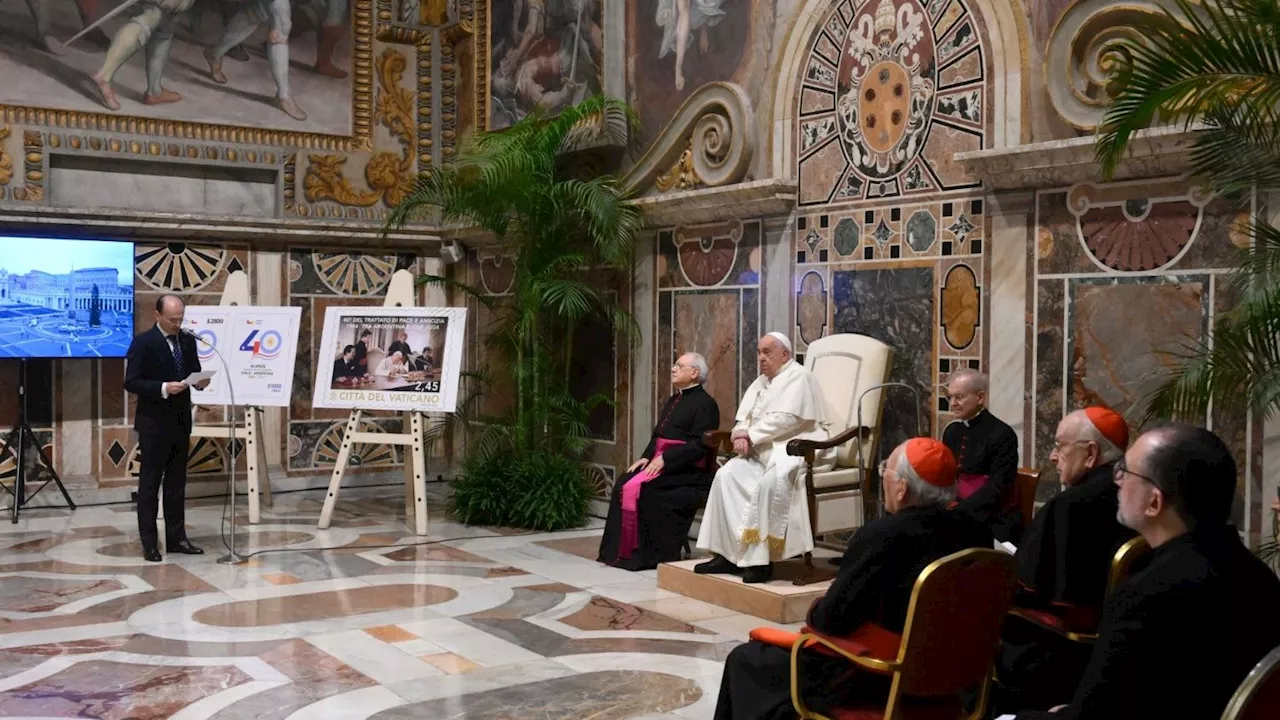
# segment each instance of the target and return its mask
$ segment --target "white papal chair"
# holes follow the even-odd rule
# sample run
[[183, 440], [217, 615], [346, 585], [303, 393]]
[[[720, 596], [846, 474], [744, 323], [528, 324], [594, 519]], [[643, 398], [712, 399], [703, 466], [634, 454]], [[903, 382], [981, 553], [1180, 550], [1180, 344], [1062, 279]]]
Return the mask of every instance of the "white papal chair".
[[[806, 467], [803, 471], [811, 525], [814, 536], [853, 530], [861, 526], [868, 512], [862, 487], [875, 475], [885, 392], [876, 387], [888, 382], [894, 355], [890, 346], [869, 336], [853, 334], [837, 334], [818, 339], [809, 345], [805, 357], [805, 365], [816, 377], [827, 405], [827, 416], [832, 425], [832, 437], [825, 441], [794, 440], [787, 445], [788, 454], [805, 457]], [[836, 447], [835, 465], [826, 470], [815, 470], [815, 455], [819, 450]], [[796, 584], [813, 580], [811, 555], [805, 555], [806, 573]]]

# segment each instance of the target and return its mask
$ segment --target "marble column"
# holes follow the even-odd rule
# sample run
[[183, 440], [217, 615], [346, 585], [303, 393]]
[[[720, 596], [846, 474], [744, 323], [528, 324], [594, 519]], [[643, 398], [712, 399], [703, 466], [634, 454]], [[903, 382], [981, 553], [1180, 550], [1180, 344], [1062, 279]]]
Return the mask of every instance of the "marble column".
[[[284, 277], [286, 257], [282, 251], [255, 251], [253, 261], [254, 274], [252, 279], [254, 303], [261, 306], [275, 306], [287, 304], [288, 300], [285, 294]], [[276, 407], [268, 407], [264, 409], [262, 434], [269, 473], [276, 477], [283, 477], [283, 449], [286, 438], [284, 430], [284, 420], [286, 408]]]
[[649, 440], [649, 434], [654, 424], [655, 344], [656, 305], [657, 301], [655, 282], [655, 260], [657, 238], [653, 231], [645, 231], [638, 234], [636, 241], [635, 261], [632, 268], [633, 316], [639, 328], [639, 342], [631, 348], [631, 447], [643, 450]]
[[1034, 191], [996, 192], [987, 198], [990, 227], [991, 275], [989, 279], [989, 357], [986, 369], [990, 377], [999, 379], [990, 384], [988, 404], [992, 413], [1009, 423], [1018, 435], [1020, 455], [1025, 460], [1030, 457], [1027, 442], [1034, 425], [1033, 409], [1029, 401], [1028, 363], [1031, 357], [1027, 350], [1032, 340], [1028, 302], [1028, 250], [1034, 230]]
[[[764, 269], [764, 301], [762, 334], [774, 331], [782, 332], [791, 337], [794, 329], [792, 264], [793, 236], [794, 220], [792, 215], [762, 220]], [[742, 342], [754, 345], [756, 338], [744, 338]]]

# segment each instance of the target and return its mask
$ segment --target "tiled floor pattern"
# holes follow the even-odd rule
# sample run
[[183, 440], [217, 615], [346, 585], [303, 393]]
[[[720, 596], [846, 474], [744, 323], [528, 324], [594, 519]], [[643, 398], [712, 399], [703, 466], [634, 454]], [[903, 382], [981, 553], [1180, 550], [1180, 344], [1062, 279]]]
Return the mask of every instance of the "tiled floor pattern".
[[287, 548], [255, 555], [243, 566], [219, 566], [221, 503], [193, 503], [187, 514], [191, 538], [209, 553], [200, 557], [166, 556], [162, 565], [142, 562], [131, 506], [25, 511], [19, 524], [0, 523], [0, 717], [215, 720], [260, 719], [463, 718], [544, 719], [711, 718], [725, 655], [753, 628], [769, 623], [657, 589], [654, 572], [632, 573], [594, 563], [600, 521], [579, 532], [525, 536], [506, 529], [466, 527], [449, 521], [438, 493], [430, 498], [430, 546], [377, 547], [419, 541], [404, 525], [402, 493], [391, 489], [345, 492], [329, 530], [316, 530], [322, 491], [281, 495], [260, 524], [236, 530], [241, 552]]

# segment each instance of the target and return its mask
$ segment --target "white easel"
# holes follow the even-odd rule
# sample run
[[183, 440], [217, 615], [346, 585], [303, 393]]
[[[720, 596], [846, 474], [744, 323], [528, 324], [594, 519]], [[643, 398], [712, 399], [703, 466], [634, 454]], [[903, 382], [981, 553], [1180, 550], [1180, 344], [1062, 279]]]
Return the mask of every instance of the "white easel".
[[[424, 412], [416, 411], [403, 413], [411, 431], [407, 433], [362, 432], [359, 428], [364, 411], [355, 409], [350, 412], [318, 525], [320, 529], [328, 529], [353, 444], [380, 444], [410, 448], [411, 460], [403, 463], [405, 475], [405, 500], [406, 522], [410, 516], [415, 520], [415, 533], [420, 536], [427, 535], [428, 527], [425, 497], [425, 481], [426, 467], [423, 436], [426, 418]], [[384, 307], [415, 307], [414, 277], [408, 270], [398, 270], [393, 275], [384, 302]]]
[[[263, 409], [257, 406], [248, 406], [244, 408], [245, 414], [245, 428], [235, 427], [234, 436], [244, 440], [247, 465], [247, 478], [250, 524], [260, 523], [260, 504], [264, 501], [268, 507], [272, 504], [265, 449], [262, 439]], [[251, 304], [247, 274], [242, 271], [235, 271], [229, 275], [219, 306], [247, 306]], [[224, 425], [193, 425], [191, 437], [227, 439], [230, 462], [235, 463], [232, 430]], [[193, 403], [193, 418], [196, 409]], [[223, 381], [231, 382], [229, 377]]]

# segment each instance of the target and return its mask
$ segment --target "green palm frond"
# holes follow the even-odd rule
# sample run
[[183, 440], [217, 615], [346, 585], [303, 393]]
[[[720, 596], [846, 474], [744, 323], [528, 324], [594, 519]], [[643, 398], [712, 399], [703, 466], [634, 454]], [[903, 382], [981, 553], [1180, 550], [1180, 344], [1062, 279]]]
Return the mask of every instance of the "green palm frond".
[[1266, 222], [1248, 221], [1245, 226], [1237, 229], [1250, 239], [1250, 246], [1239, 252], [1236, 269], [1232, 276], [1232, 288], [1239, 291], [1246, 301], [1260, 299], [1273, 293], [1280, 284], [1280, 229]]
[[424, 274], [416, 277], [415, 282], [418, 286], [441, 287], [448, 289], [457, 290], [467, 296], [468, 299], [476, 302], [491, 310], [494, 306], [496, 299], [483, 291], [453, 278], [438, 275]]
[[[1165, 11], [1137, 28], [1147, 42], [1128, 45], [1128, 60], [1121, 64], [1114, 81], [1119, 91], [1106, 112], [1097, 140], [1096, 155], [1105, 176], [1113, 174], [1134, 134], [1157, 119], [1180, 120], [1187, 126], [1199, 121], [1219, 130], [1219, 136], [1206, 136], [1211, 144], [1240, 132], [1262, 133], [1276, 117], [1276, 106], [1280, 99], [1280, 58], [1275, 3], [1258, 0], [1230, 0], [1200, 4], [1177, 0], [1177, 12]], [[1214, 179], [1213, 169], [1228, 170], [1220, 155], [1201, 154], [1199, 173]], [[1246, 176], [1236, 173], [1231, 181], [1238, 184]], [[1278, 147], [1273, 136], [1265, 146]], [[1236, 171], [1249, 169], [1236, 165]]]

